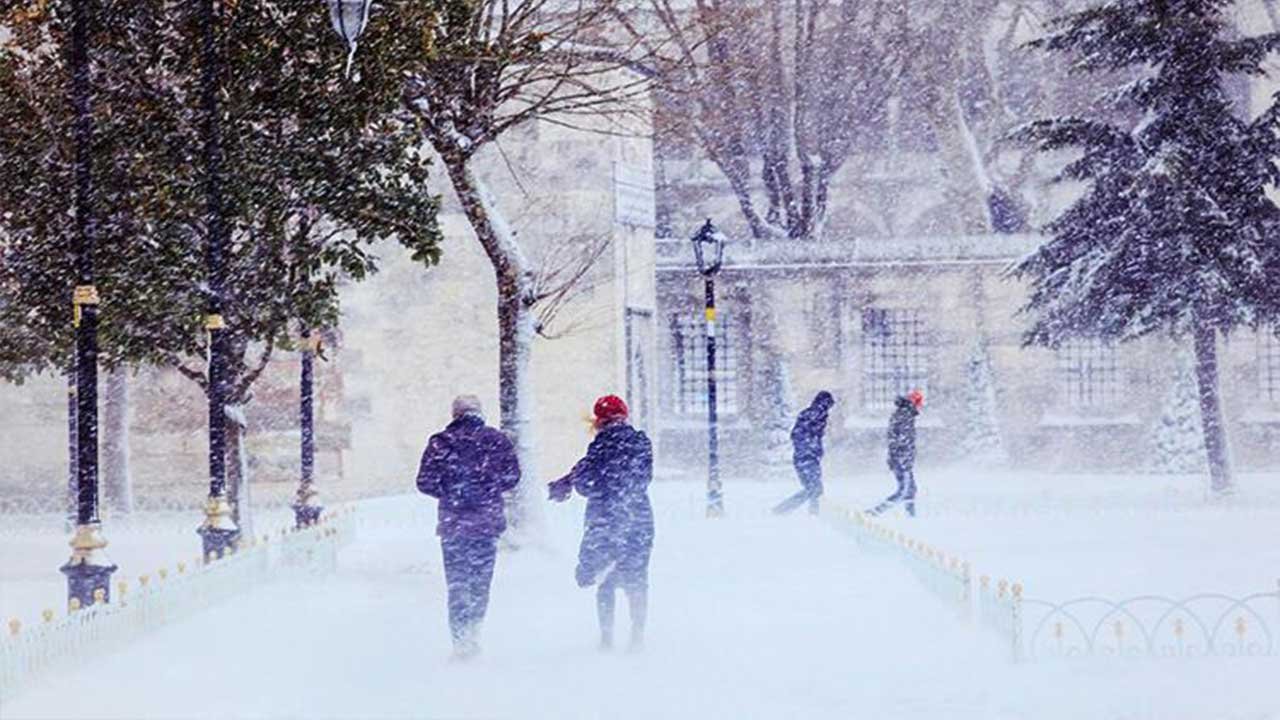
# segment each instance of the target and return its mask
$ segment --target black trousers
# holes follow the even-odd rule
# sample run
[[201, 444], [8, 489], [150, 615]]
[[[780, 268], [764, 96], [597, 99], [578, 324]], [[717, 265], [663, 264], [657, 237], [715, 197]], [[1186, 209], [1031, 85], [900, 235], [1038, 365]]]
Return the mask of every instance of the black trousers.
[[483, 620], [487, 611], [491, 584], [496, 560], [497, 538], [441, 538], [448, 597], [449, 625], [455, 643], [469, 638], [472, 632]]
[[915, 500], [917, 489], [913, 468], [909, 465], [891, 463], [890, 468], [894, 473], [897, 484], [897, 491], [887, 498], [886, 502], [902, 501], [908, 514], [914, 517], [915, 513]]
[[895, 501], [900, 500], [907, 501], [911, 501], [915, 499], [917, 488], [912, 466], [898, 464], [894, 464], [890, 466], [894, 473], [897, 483], [897, 491], [886, 500]]
[[794, 467], [802, 487], [800, 491], [789, 497], [774, 508], [775, 514], [785, 514], [808, 502], [810, 513], [815, 514], [819, 513], [819, 499], [823, 492], [823, 487], [820, 462], [802, 461], [794, 461]]

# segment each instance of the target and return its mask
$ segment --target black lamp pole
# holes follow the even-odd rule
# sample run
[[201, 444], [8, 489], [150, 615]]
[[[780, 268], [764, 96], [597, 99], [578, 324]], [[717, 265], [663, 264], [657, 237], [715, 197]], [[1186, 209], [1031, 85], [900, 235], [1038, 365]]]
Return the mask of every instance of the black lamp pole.
[[88, 2], [73, 2], [72, 7], [72, 30], [70, 60], [72, 79], [72, 101], [74, 113], [76, 238], [74, 247], [76, 282], [73, 295], [73, 307], [76, 329], [76, 439], [77, 449], [76, 528], [71, 542], [72, 556], [60, 569], [67, 577], [69, 606], [74, 609], [109, 600], [110, 575], [118, 568], [107, 559], [103, 550], [107, 543], [101, 532], [98, 503], [97, 358], [98, 293], [95, 284], [94, 254], [97, 232], [93, 203], [92, 150], [93, 126], [88, 48], [92, 19]]
[[720, 518], [724, 512], [722, 486], [719, 474], [718, 411], [716, 373], [716, 313], [714, 277], [722, 267], [725, 238], [709, 219], [692, 239], [699, 273], [705, 278], [705, 309], [708, 422], [708, 496], [707, 517]]
[[221, 64], [217, 46], [216, 29], [219, 13], [213, 8], [223, 0], [197, 0], [202, 31], [202, 100], [204, 117], [205, 183], [207, 214], [206, 268], [208, 289], [205, 325], [209, 335], [209, 354], [208, 369], [210, 493], [205, 508], [205, 521], [197, 531], [202, 537], [204, 555], [217, 557], [237, 543], [240, 534], [226, 496], [225, 435], [225, 407], [228, 390], [227, 374], [228, 340], [224, 316], [226, 226], [221, 188], [223, 159], [218, 99]]
[[714, 274], [705, 274], [706, 351], [707, 356], [708, 432], [708, 517], [719, 517], [723, 515], [723, 501], [722, 486], [719, 475], [717, 384], [715, 371], [716, 341], [715, 332], [716, 316]]

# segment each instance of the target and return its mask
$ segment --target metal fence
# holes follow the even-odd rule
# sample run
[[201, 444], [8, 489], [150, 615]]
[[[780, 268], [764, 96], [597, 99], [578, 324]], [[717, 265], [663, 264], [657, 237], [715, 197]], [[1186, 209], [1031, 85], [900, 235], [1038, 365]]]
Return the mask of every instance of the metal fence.
[[146, 632], [154, 630], [254, 588], [267, 581], [300, 573], [323, 573], [335, 570], [338, 549], [351, 540], [355, 526], [354, 506], [330, 510], [320, 524], [303, 529], [283, 529], [277, 534], [244, 539], [241, 548], [219, 557], [198, 558], [140, 577], [134, 586], [125, 581], [116, 582], [112, 600], [81, 608], [73, 602], [64, 615], [46, 609], [40, 619], [27, 625], [18, 619], [10, 620], [0, 640], [0, 702], [15, 695], [24, 685], [46, 674], [127, 644]]
[[1152, 657], [1156, 658], [1280, 656], [1280, 639], [1275, 635], [1280, 626], [1280, 583], [1275, 592], [1263, 592], [1241, 597], [1207, 593], [1179, 599], [1153, 595], [1116, 600], [1100, 597], [1081, 597], [1061, 603], [1022, 596], [1020, 587], [1007, 592], [1003, 580], [994, 592], [984, 582], [979, 593], [979, 613], [984, 625], [1005, 638], [1014, 661], [1059, 657]]
[[824, 512], [838, 528], [851, 534], [862, 549], [902, 559], [922, 585], [965, 619], [973, 619], [1000, 638], [1013, 662], [1060, 657], [1135, 657], [1280, 656], [1280, 581], [1274, 592], [1262, 592], [1242, 597], [1206, 593], [1180, 599], [1149, 595], [1117, 600], [1100, 597], [1082, 597], [1059, 603], [1025, 596], [1022, 584], [983, 576], [977, 578], [976, 589], [971, 565], [860, 513], [829, 504]]

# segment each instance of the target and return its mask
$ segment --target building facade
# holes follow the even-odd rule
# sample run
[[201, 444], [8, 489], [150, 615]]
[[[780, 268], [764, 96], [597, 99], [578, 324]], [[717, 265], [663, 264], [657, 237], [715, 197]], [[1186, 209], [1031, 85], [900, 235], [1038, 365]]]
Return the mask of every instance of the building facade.
[[[975, 451], [991, 452], [993, 433], [1002, 465], [1054, 471], [1141, 471], [1155, 468], [1159, 434], [1172, 384], [1188, 380], [1179, 370], [1180, 354], [1172, 339], [1155, 337], [1115, 346], [1092, 340], [1073, 341], [1056, 350], [1023, 346], [1025, 288], [1004, 272], [1012, 261], [1036, 247], [1035, 235], [999, 235], [973, 238], [895, 238], [850, 242], [729, 244], [719, 281], [717, 369], [722, 456], [731, 474], [789, 474], [789, 444], [785, 435], [795, 414], [821, 389], [837, 396], [828, 433], [830, 464], [839, 472], [875, 471], [884, 466], [886, 426], [894, 398], [915, 387], [925, 391], [927, 406], [918, 423], [920, 463], [935, 466], [976, 460]], [[672, 472], [701, 473], [706, 453], [706, 367], [701, 284], [687, 240], [659, 241], [660, 393], [662, 462]], [[1223, 400], [1236, 461], [1242, 470], [1280, 467], [1280, 343], [1273, 334], [1242, 332], [1223, 340], [1220, 351]]]

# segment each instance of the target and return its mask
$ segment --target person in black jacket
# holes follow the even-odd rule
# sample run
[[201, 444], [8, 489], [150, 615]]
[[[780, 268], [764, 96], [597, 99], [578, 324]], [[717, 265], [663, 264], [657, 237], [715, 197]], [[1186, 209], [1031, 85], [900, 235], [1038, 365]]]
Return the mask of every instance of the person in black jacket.
[[799, 414], [791, 432], [791, 439], [793, 446], [793, 464], [802, 488], [799, 492], [785, 500], [773, 509], [775, 513], [781, 514], [789, 512], [808, 501], [811, 514], [819, 512], [819, 498], [823, 492], [821, 461], [824, 454], [823, 441], [829, 413], [834, 404], [832, 393], [822, 391], [817, 393], [810, 405]]
[[924, 394], [918, 389], [912, 391], [905, 396], [898, 397], [895, 403], [895, 409], [890, 419], [887, 435], [888, 457], [888, 466], [895, 476], [897, 483], [897, 490], [872, 510], [872, 514], [878, 514], [897, 502], [902, 502], [909, 516], [915, 516], [916, 482], [914, 476], [914, 465], [916, 454], [916, 432], [915, 421], [924, 403]]
[[441, 539], [448, 598], [449, 622], [456, 659], [467, 659], [479, 653], [478, 634], [487, 610], [495, 563], [498, 538], [506, 528], [503, 494], [515, 489], [520, 477], [518, 459], [512, 443], [501, 431], [485, 425], [479, 400], [473, 396], [463, 395], [454, 400], [452, 410], [453, 420], [444, 431], [431, 436], [423, 455], [417, 477], [417, 488], [423, 493], [439, 500], [437, 533]]
[[575, 576], [579, 585], [585, 588], [598, 582], [597, 603], [602, 649], [612, 648], [616, 591], [620, 586], [628, 595], [631, 617], [631, 650], [642, 648], [647, 614], [648, 567], [655, 533], [653, 513], [647, 490], [652, 478], [652, 450], [649, 438], [627, 422], [628, 410], [624, 401], [615, 395], [599, 398], [594, 407], [596, 434], [585, 455], [566, 476], [550, 484], [550, 498], [556, 501], [567, 500], [574, 489], [587, 499], [583, 534]]

